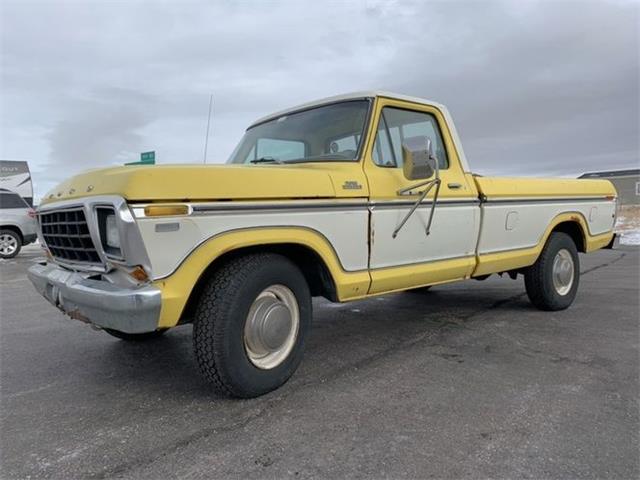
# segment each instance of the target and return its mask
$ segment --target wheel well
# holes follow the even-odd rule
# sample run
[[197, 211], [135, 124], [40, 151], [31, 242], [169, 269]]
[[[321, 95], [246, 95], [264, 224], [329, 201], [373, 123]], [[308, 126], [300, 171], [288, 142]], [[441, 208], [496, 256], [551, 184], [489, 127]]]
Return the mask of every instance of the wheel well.
[[585, 243], [584, 234], [581, 226], [579, 223], [572, 221], [567, 221], [559, 224], [554, 227], [553, 232], [562, 232], [570, 236], [573, 240], [575, 244], [578, 251], [583, 253], [586, 251], [585, 247]]
[[179, 323], [190, 323], [193, 318], [198, 299], [212, 273], [225, 263], [234, 258], [248, 254], [266, 252], [279, 254], [289, 259], [300, 269], [306, 280], [312, 296], [321, 296], [333, 301], [337, 301], [337, 294], [334, 281], [328, 268], [320, 256], [311, 248], [298, 244], [270, 244], [240, 248], [226, 253], [215, 259], [204, 271], [194, 286], [181, 316]]
[[15, 233], [19, 236], [21, 243], [24, 243], [24, 238], [20, 229], [20, 228], [17, 227], [13, 225], [0, 225], [0, 229], [9, 230], [13, 231]]

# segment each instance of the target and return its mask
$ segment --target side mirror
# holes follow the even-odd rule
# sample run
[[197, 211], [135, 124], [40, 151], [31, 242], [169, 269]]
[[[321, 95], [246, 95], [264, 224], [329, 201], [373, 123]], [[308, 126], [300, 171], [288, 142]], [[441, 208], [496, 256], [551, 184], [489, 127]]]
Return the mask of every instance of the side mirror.
[[409, 180], [414, 180], [427, 179], [433, 176], [436, 168], [432, 144], [431, 140], [427, 136], [406, 137], [402, 144], [403, 168], [404, 176]]

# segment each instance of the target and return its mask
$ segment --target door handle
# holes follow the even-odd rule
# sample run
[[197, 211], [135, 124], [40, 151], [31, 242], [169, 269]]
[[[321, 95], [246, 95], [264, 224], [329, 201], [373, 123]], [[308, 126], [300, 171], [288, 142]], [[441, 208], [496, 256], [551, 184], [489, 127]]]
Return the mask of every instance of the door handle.
[[462, 184], [458, 183], [448, 183], [447, 186], [450, 189], [458, 189], [462, 188]]

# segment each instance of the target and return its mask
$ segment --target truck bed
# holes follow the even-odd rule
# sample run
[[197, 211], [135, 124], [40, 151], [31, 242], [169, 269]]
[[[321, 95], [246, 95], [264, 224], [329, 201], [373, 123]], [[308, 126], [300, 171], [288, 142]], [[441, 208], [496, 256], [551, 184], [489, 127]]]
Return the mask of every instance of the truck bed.
[[[603, 180], [551, 179], [492, 177], [473, 176], [481, 199], [481, 224], [477, 250], [478, 264], [474, 272], [475, 276], [529, 266], [534, 263], [550, 227], [566, 220], [581, 241], [579, 247], [583, 251], [599, 248], [608, 241], [612, 231], [615, 217], [615, 201], [616, 192], [611, 182]], [[576, 230], [579, 224], [582, 231]]]
[[616, 191], [612, 183], [607, 180], [591, 179], [539, 178], [507, 177], [494, 177], [474, 176], [476, 186], [481, 195], [490, 200], [513, 198], [543, 199], [547, 198], [588, 197], [599, 196], [603, 197], [616, 195]]

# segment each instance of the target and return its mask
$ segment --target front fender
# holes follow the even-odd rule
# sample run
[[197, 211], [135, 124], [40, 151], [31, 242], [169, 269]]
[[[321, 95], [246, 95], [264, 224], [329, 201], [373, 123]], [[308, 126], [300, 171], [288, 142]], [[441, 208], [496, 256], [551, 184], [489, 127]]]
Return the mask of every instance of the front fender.
[[162, 305], [158, 327], [162, 328], [175, 326], [179, 321], [194, 287], [212, 264], [226, 254], [242, 248], [272, 245], [298, 245], [311, 249], [324, 263], [334, 282], [339, 300], [348, 300], [366, 296], [370, 281], [369, 271], [365, 270], [347, 272], [340, 263], [337, 255], [330, 242], [318, 231], [303, 227], [259, 227], [236, 230], [219, 234], [202, 243], [184, 259], [178, 268], [168, 277], [155, 281], [154, 285], [162, 291]]

